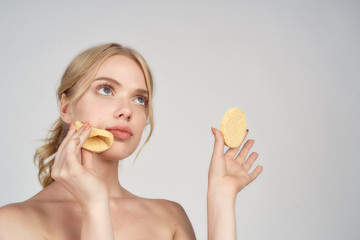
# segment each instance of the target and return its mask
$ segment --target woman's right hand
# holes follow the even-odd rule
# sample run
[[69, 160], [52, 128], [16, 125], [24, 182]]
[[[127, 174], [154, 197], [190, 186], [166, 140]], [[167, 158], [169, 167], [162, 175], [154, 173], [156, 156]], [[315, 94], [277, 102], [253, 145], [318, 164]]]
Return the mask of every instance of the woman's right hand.
[[91, 131], [91, 126], [89, 122], [86, 122], [77, 132], [74, 123], [71, 123], [67, 135], [61, 144], [56, 154], [55, 161], [51, 172], [51, 176], [55, 181], [60, 183], [71, 193], [81, 206], [83, 208], [91, 207], [91, 204], [95, 204], [109, 199], [109, 194], [105, 183], [98, 178], [92, 168], [92, 159], [93, 153], [81, 148]]
[[91, 131], [90, 123], [86, 122], [77, 132], [75, 129], [75, 124], [71, 123], [69, 131], [67, 135], [59, 147], [51, 173], [52, 178], [61, 183], [74, 197], [80, 205], [83, 211], [83, 215], [80, 239], [92, 240], [93, 239], [115, 239], [112, 225], [110, 209], [109, 194], [106, 184], [97, 177], [92, 167], [92, 159], [93, 153], [81, 148]]

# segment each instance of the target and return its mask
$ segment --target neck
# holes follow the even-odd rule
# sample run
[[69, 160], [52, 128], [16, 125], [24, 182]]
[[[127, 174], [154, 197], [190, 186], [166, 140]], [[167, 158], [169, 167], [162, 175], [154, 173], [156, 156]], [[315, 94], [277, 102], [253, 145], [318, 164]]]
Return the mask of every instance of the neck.
[[118, 171], [119, 161], [111, 161], [104, 159], [100, 157], [96, 154], [94, 154], [92, 159], [91, 162], [91, 166], [87, 166], [89, 171], [90, 171], [96, 175], [100, 180], [104, 182], [107, 186], [111, 197], [119, 195], [121, 195], [121, 190], [122, 188], [119, 181]]

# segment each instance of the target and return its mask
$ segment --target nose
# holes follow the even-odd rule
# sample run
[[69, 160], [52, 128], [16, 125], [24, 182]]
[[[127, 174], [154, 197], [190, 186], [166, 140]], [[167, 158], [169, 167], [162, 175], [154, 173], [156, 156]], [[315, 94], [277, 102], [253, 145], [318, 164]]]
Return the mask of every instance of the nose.
[[116, 110], [114, 116], [116, 118], [120, 118], [126, 121], [130, 121], [133, 115], [133, 111], [131, 103], [129, 100], [123, 98], [117, 101], [116, 102]]

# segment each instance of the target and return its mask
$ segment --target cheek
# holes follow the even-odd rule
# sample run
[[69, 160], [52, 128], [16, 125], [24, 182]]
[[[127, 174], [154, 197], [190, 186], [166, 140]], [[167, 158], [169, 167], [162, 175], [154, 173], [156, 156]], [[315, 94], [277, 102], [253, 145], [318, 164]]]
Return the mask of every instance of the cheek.
[[136, 134], [136, 141], [138, 142], [140, 141], [143, 134], [144, 129], [146, 125], [147, 117], [144, 111], [134, 111], [134, 113], [131, 125], [132, 125], [133, 130], [135, 130]]
[[85, 121], [96, 121], [99, 116], [103, 116], [103, 114], [106, 110], [107, 106], [107, 104], [103, 104], [98, 101], [93, 100], [89, 99], [80, 99], [77, 104], [76, 107], [74, 117], [75, 115], [76, 120]]
[[[145, 113], [144, 109], [139, 109], [138, 111], [134, 111], [134, 118], [135, 116], [137, 120], [136, 119], [136, 124], [140, 127], [144, 128], [145, 124], [146, 125], [147, 118], [146, 111]], [[135, 115], [136, 113], [136, 116]]]

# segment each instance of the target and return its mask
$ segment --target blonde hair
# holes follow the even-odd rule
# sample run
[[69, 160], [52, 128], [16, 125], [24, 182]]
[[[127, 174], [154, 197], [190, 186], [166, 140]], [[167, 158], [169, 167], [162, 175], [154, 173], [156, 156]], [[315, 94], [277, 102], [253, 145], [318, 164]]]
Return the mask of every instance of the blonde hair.
[[[149, 96], [147, 110], [148, 124], [150, 124], [150, 131], [146, 140], [140, 149], [136, 156], [137, 157], [141, 150], [151, 137], [154, 125], [152, 101], [153, 93], [153, 78], [149, 66], [143, 57], [136, 51], [128, 47], [125, 47], [116, 43], [110, 43], [92, 47], [82, 52], [73, 59], [63, 74], [60, 85], [57, 90], [57, 99], [60, 103], [62, 94], [66, 94], [69, 99], [69, 106], [76, 102], [88, 88], [93, 80], [102, 63], [110, 57], [116, 55], [123, 55], [135, 60], [143, 71]], [[34, 161], [39, 166], [38, 179], [43, 188], [44, 188], [54, 181], [51, 176], [51, 172], [55, 158], [55, 154], [68, 131], [69, 125], [66, 123], [59, 117], [53, 124], [45, 140], [45, 144], [37, 148], [36, 152], [34, 156]], [[76, 92], [74, 87], [77, 82], [84, 77], [88, 77], [88, 79]], [[51, 157], [51, 160], [45, 161]]]

